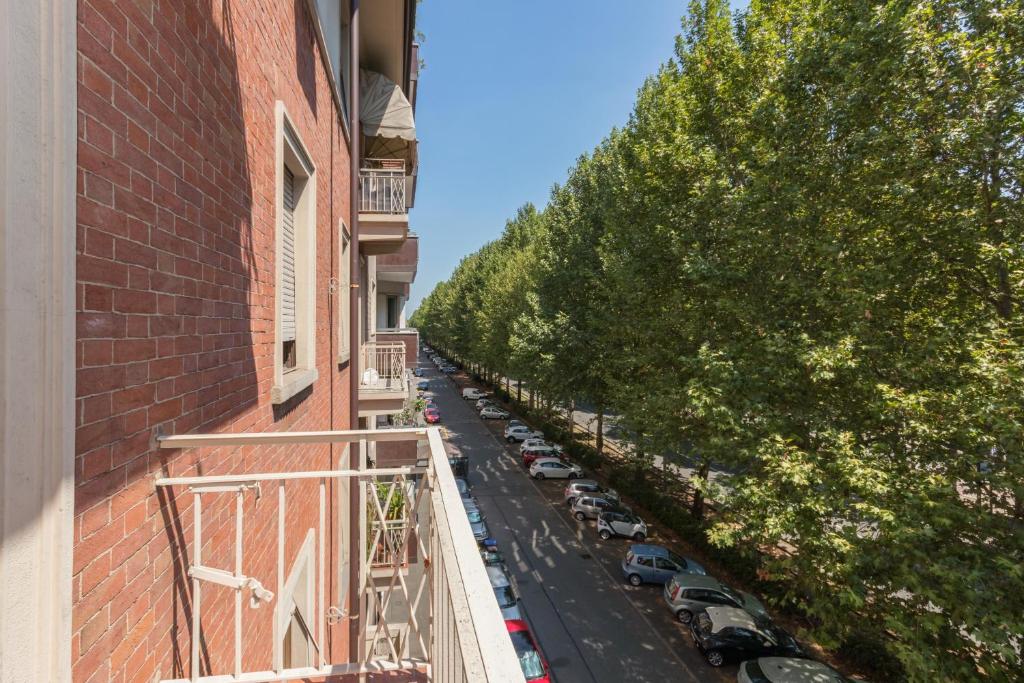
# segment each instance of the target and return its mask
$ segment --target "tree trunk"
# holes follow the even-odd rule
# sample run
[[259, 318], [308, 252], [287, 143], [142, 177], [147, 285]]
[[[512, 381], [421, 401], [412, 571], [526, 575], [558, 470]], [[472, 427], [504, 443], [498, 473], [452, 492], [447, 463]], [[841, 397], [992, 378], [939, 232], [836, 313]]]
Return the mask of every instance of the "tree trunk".
[[575, 399], [573, 399], [570, 403], [569, 407], [568, 416], [568, 427], [569, 439], [571, 442], [573, 438], [574, 428]]
[[[691, 511], [694, 517], [698, 519], [703, 519], [704, 515], [705, 501], [703, 492], [695, 488], [694, 493], [692, 507]], [[707, 482], [709, 474], [709, 463], [706, 458], [702, 458], [698, 473], [698, 478], [705, 486]]]
[[522, 403], [522, 381], [521, 379], [517, 381], [517, 395], [516, 402], [521, 405]]
[[596, 443], [595, 445], [596, 451], [599, 456], [603, 455], [604, 440], [603, 429], [603, 421], [604, 415], [602, 406], [598, 406], [597, 411], [597, 424]]

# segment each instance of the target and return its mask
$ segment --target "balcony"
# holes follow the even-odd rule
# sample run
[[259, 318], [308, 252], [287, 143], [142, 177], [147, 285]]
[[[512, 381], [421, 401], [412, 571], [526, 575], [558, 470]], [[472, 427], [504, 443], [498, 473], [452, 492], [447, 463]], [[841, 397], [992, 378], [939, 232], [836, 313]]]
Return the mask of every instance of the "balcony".
[[372, 255], [390, 254], [399, 251], [407, 239], [409, 222], [406, 198], [406, 176], [405, 161], [400, 159], [365, 159], [360, 171], [359, 219], [360, 223], [359, 240], [360, 248], [365, 254]]
[[378, 256], [376, 263], [376, 271], [378, 281], [408, 284], [412, 283], [415, 279], [418, 267], [418, 236], [410, 233], [405, 242], [399, 250], [391, 254]]
[[360, 349], [359, 402], [360, 417], [398, 413], [403, 410], [411, 393], [411, 378], [406, 369], [407, 346], [400, 341], [377, 341], [364, 343]]
[[383, 343], [402, 344], [405, 353], [404, 361], [407, 368], [414, 368], [417, 363], [419, 344], [419, 336], [418, 329], [414, 328], [378, 328], [376, 332], [377, 343]]
[[[257, 683], [343, 676], [413, 680], [498, 683], [525, 681], [477, 549], [437, 428], [370, 431], [285, 432], [159, 436], [160, 449], [243, 448], [256, 463], [262, 448], [295, 452], [337, 444], [363, 454], [380, 442], [411, 442], [419, 455], [414, 466], [316, 471], [282, 471], [194, 476], [166, 476], [154, 482], [173, 510], [186, 509], [189, 519], [167, 517], [168, 532], [185, 544], [182, 566], [175, 565], [175, 584], [190, 585], [190, 618], [182, 628], [190, 654], [175, 667], [183, 676], [163, 683]], [[359, 614], [353, 617], [360, 640], [349, 648], [328, 648], [328, 633], [335, 639], [349, 631], [344, 626], [346, 604], [330, 605], [325, 581], [336, 570], [327, 539], [337, 515], [327, 489], [347, 490], [351, 480], [360, 479], [362, 519], [348, 524], [342, 536], [348, 538], [367, 528], [367, 540], [353, 539], [354, 547], [363, 548], [356, 561]], [[205, 643], [234, 636], [233, 660], [210, 662]], [[303, 581], [283, 581], [288, 568], [306, 553], [310, 575]], [[276, 574], [259, 553], [244, 553], [263, 539], [265, 550], [276, 551]], [[313, 519], [307, 534], [292, 533], [288, 520]], [[203, 557], [235, 558], [231, 568], [203, 565]], [[351, 650], [345, 661], [332, 660], [331, 651]], [[204, 540], [203, 523], [208, 517], [215, 530]], [[264, 587], [276, 575], [274, 592]], [[211, 599], [204, 612], [203, 597]]]

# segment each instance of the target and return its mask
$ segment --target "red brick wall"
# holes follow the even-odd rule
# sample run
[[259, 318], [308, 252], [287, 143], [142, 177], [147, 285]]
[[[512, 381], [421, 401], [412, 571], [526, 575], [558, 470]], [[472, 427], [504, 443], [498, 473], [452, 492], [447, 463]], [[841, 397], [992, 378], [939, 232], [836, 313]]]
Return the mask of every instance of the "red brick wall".
[[[193, 498], [187, 491], [156, 492], [153, 481], [162, 471], [173, 475], [330, 468], [340, 455], [339, 448], [154, 451], [150, 437], [158, 426], [166, 433], [347, 428], [348, 372], [335, 364], [337, 318], [327, 281], [339, 275], [335, 227], [348, 210], [348, 155], [304, 1], [245, 0], [149, 1], [78, 0], [78, 290], [76, 481], [72, 659], [74, 680], [147, 680], [188, 675], [191, 592], [186, 572], [191, 553]], [[275, 100], [282, 99], [317, 169], [317, 383], [282, 407], [268, 402], [273, 379]], [[245, 571], [276, 591], [276, 487], [264, 487], [260, 501], [246, 493]], [[227, 589], [203, 589], [203, 671], [229, 672], [233, 655], [232, 596]], [[233, 570], [233, 496], [207, 493], [204, 497], [204, 564]], [[288, 484], [287, 572], [308, 529], [317, 525], [316, 487], [311, 484]], [[244, 612], [247, 666], [270, 667], [272, 605]], [[346, 625], [331, 630], [331, 649], [343, 657]], [[336, 595], [337, 571], [327, 570], [329, 593]], [[332, 503], [327, 520], [338, 518]]]

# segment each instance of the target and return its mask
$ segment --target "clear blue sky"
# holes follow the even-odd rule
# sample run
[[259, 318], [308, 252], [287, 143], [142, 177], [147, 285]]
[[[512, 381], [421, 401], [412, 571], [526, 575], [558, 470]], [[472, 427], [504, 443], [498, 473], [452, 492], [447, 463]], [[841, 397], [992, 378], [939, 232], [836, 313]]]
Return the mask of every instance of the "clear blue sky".
[[419, 267], [408, 310], [410, 314], [437, 282], [447, 278], [461, 259], [500, 234], [506, 221], [525, 201], [544, 206], [553, 183], [563, 182], [576, 157], [594, 147], [615, 126], [626, 124], [637, 91], [646, 77], [672, 56], [674, 44], [687, 3], [683, 0], [446, 0], [425, 0], [419, 5], [417, 23], [426, 38], [421, 50], [426, 66], [421, 75], [417, 107], [420, 171], [415, 207], [411, 214], [411, 228], [420, 235]]

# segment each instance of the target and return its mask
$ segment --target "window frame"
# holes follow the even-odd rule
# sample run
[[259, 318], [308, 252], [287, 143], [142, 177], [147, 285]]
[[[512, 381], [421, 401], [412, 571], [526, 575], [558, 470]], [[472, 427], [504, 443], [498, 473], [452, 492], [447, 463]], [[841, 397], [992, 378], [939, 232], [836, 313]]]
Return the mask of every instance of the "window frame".
[[352, 356], [350, 326], [351, 296], [351, 284], [352, 280], [351, 265], [351, 233], [344, 219], [339, 219], [339, 259], [338, 312], [338, 333], [339, 337], [337, 363], [342, 364], [349, 362]]
[[[298, 131], [281, 100], [277, 100], [275, 107], [276, 128], [275, 135], [275, 199], [274, 318], [274, 379], [271, 391], [271, 403], [277, 404], [283, 403], [313, 384], [318, 377], [315, 346], [316, 338], [316, 299], [317, 183], [316, 168]], [[295, 303], [295, 348], [296, 360], [294, 368], [284, 368], [282, 319], [283, 257], [284, 188], [285, 166], [295, 176], [297, 195], [294, 217]]]

